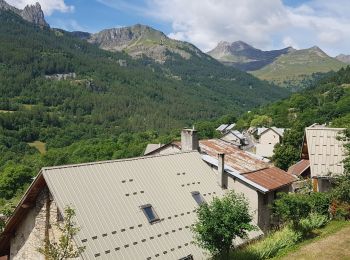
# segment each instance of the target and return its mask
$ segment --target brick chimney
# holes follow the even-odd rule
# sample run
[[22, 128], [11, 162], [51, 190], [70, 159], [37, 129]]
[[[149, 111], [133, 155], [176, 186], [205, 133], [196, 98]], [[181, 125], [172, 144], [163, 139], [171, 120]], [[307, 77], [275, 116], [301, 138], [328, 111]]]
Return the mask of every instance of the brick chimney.
[[218, 183], [221, 188], [226, 189], [227, 187], [227, 183], [228, 181], [227, 176], [224, 169], [224, 162], [225, 154], [221, 153], [219, 153], [218, 156]]
[[194, 127], [191, 129], [183, 129], [181, 133], [181, 149], [183, 152], [195, 150], [199, 150], [199, 142], [198, 137], [197, 130], [194, 129]]

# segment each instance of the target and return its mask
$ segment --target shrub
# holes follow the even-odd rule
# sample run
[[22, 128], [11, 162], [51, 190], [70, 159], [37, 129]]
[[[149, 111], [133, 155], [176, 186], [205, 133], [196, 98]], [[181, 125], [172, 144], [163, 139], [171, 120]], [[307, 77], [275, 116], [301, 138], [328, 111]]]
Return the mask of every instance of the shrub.
[[329, 219], [328, 218], [326, 215], [324, 215], [316, 213], [311, 213], [308, 217], [300, 220], [300, 224], [301, 230], [303, 233], [305, 235], [309, 233], [314, 229], [322, 227], [326, 225]]
[[294, 229], [297, 230], [299, 227], [299, 221], [304, 218], [305, 218], [309, 215], [311, 211], [311, 207], [308, 200], [308, 196], [303, 194], [297, 194], [289, 193], [291, 194], [281, 193], [279, 199], [275, 201], [273, 208], [275, 214], [279, 217], [286, 223], [291, 223]]
[[334, 200], [331, 205], [330, 210], [330, 212], [333, 218], [339, 220], [349, 220], [350, 218], [350, 204], [346, 202], [341, 202]]
[[329, 209], [331, 201], [330, 194], [325, 192], [324, 193], [318, 192], [312, 192], [307, 198], [311, 207], [311, 211], [318, 214], [328, 216], [329, 214]]

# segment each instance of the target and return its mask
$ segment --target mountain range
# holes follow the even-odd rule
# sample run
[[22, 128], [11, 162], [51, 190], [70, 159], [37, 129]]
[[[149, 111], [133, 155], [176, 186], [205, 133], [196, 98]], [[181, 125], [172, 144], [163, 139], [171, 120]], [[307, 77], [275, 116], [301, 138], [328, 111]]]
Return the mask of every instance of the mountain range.
[[346, 66], [345, 61], [350, 58], [344, 55], [333, 58], [329, 56], [317, 46], [306, 49], [297, 50], [291, 47], [285, 48], [280, 50], [264, 51], [257, 49], [246, 43], [241, 41], [231, 43], [225, 42], [221, 42], [212, 50], [207, 53], [227, 66], [228, 65], [244, 71], [248, 71], [259, 78], [264, 80], [268, 80], [282, 86], [290, 86], [296, 88], [303, 81], [314, 73], [323, 73], [339, 69]]
[[[17, 11], [5, 6], [0, 13], [0, 77], [2, 81], [0, 85], [0, 93], [4, 102], [0, 104], [16, 104], [20, 109], [24, 105], [54, 105], [50, 108], [59, 114], [63, 113], [63, 118], [81, 113], [87, 121], [106, 122], [118, 125], [118, 129], [145, 130], [150, 129], [163, 130], [186, 125], [198, 120], [213, 118], [232, 111], [236, 114], [246, 110], [287, 96], [289, 92], [274, 85], [262, 81], [251, 75], [231, 67], [226, 67], [191, 44], [170, 39], [162, 33], [147, 26], [137, 25], [132, 27], [107, 30], [96, 34], [77, 32], [72, 33], [44, 26], [38, 31], [37, 22], [28, 23], [19, 16]], [[51, 81], [56, 79], [65, 79], [59, 82]], [[5, 105], [0, 110], [8, 110]]]
[[137, 24], [129, 27], [106, 29], [100, 32], [93, 34], [78, 32], [73, 32], [74, 35], [86, 40], [90, 43], [95, 44], [104, 50], [113, 51], [124, 51], [134, 58], [141, 58], [145, 56], [154, 60], [159, 63], [163, 63], [167, 60], [174, 54], [180, 55], [184, 59], [188, 60], [193, 54], [201, 58], [206, 58], [204, 54], [196, 47], [189, 43], [175, 40], [168, 38], [165, 34], [146, 25]]
[[290, 47], [280, 50], [264, 51], [257, 49], [246, 43], [242, 41], [238, 41], [231, 43], [223, 41], [218, 44], [215, 48], [207, 53], [214, 58], [227, 65], [232, 66], [244, 71], [254, 71], [260, 69], [269, 64], [273, 62], [275, 59], [284, 54], [286, 54], [294, 50], [294, 49]]

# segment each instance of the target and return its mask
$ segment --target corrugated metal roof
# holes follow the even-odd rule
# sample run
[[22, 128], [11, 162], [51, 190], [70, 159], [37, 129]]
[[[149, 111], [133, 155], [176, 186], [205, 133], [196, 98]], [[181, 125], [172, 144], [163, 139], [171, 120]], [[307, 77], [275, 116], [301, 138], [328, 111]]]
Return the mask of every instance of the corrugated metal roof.
[[272, 127], [268, 128], [262, 127], [263, 128], [258, 128], [258, 136], [262, 135], [262, 134], [271, 129], [273, 131], [279, 135], [279, 136], [283, 137], [285, 129], [283, 128]]
[[215, 130], [220, 131], [221, 131], [221, 132], [225, 130], [228, 126], [228, 124], [223, 124], [221, 125]]
[[237, 130], [233, 130], [232, 132], [231, 130], [231, 133], [238, 137], [240, 140], [244, 140], [245, 138], [243, 134]]
[[[226, 164], [226, 160], [225, 162], [224, 169], [226, 173], [230, 174], [231, 175], [235, 178], [237, 178], [241, 180], [251, 186], [255, 188], [264, 193], [268, 192], [269, 190], [250, 180], [244, 177], [244, 175], [242, 175], [231, 167]], [[218, 167], [218, 160], [208, 155], [202, 155], [202, 158], [203, 160], [211, 165]]]
[[228, 131], [233, 129], [236, 125], [235, 123], [231, 124], [224, 130], [227, 130]]
[[310, 161], [308, 160], [303, 159], [290, 167], [289, 166], [288, 173], [291, 174], [298, 176], [302, 175], [309, 167], [310, 169]]
[[147, 145], [144, 153], [145, 155], [150, 153], [154, 151], [163, 146], [164, 146], [164, 144], [160, 144], [160, 143], [158, 144], [149, 144]]
[[329, 128], [322, 126], [314, 126], [306, 128], [305, 133], [310, 164], [311, 175], [312, 177], [319, 176], [324, 176], [330, 173], [337, 174], [342, 174], [344, 170], [342, 161], [346, 158], [345, 151], [343, 145], [344, 145], [343, 141], [337, 140], [337, 136], [345, 129], [341, 128]]
[[240, 173], [250, 172], [269, 167], [269, 164], [263, 161], [236, 147], [228, 142], [218, 139], [211, 139], [207, 140], [199, 140], [201, 152], [209, 155], [217, 159], [217, 153], [225, 153], [225, 164], [231, 167]]
[[259, 128], [257, 130], [257, 135], [260, 136], [262, 132], [263, 133], [264, 132], [269, 128], [263, 127]]
[[249, 173], [243, 174], [244, 177], [264, 187], [270, 191], [274, 190], [292, 183], [292, 182], [297, 181], [295, 177], [276, 167], [270, 167], [272, 168], [268, 168]]
[[[189, 227], [195, 220], [196, 201], [192, 198], [191, 191], [199, 191], [207, 201], [216, 196], [221, 196], [223, 192], [216, 182], [216, 176], [212, 171], [202, 160], [198, 152], [191, 152], [162, 156], [148, 157], [59, 167], [43, 168], [43, 175], [51, 192], [61, 211], [67, 205], [71, 205], [76, 211], [76, 222], [82, 228], [76, 238], [77, 244], [87, 246], [83, 255], [83, 259], [146, 259], [147, 257], [163, 259], [177, 259], [191, 254], [197, 259], [203, 258], [202, 250], [191, 244], [192, 234]], [[150, 203], [162, 221], [152, 224], [148, 222], [140, 206]]]

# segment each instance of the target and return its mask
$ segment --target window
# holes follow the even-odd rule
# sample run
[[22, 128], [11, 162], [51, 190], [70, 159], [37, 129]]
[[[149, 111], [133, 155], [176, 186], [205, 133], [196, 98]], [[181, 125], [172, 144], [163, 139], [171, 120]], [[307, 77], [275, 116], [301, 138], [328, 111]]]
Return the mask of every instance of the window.
[[191, 191], [192, 196], [199, 206], [200, 205], [203, 203], [205, 203], [205, 201], [201, 194], [197, 191], [193, 191], [192, 193]]
[[192, 255], [188, 255], [188, 256], [183, 257], [178, 260], [193, 260], [194, 259]]
[[159, 220], [159, 218], [151, 204], [149, 204], [141, 206], [141, 208], [146, 216], [150, 224], [151, 223], [152, 223]]

